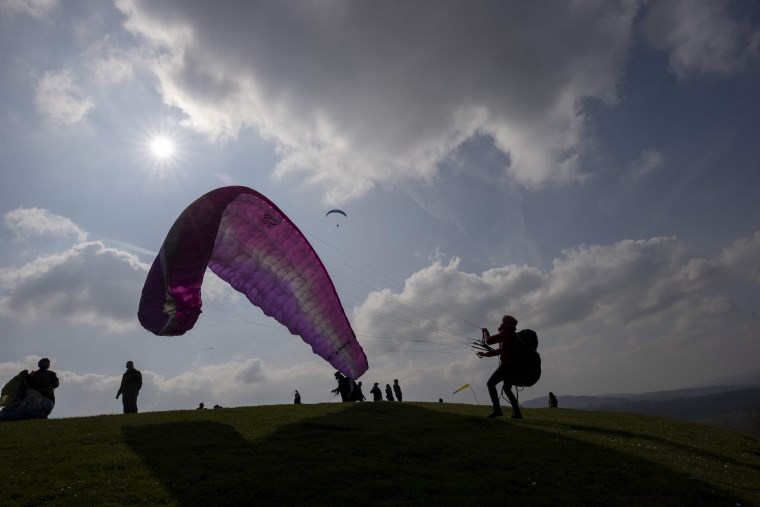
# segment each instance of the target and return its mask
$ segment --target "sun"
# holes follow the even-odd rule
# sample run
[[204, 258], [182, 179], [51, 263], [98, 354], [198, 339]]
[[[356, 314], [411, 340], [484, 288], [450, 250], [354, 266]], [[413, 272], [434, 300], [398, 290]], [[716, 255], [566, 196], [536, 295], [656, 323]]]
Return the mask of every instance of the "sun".
[[167, 161], [172, 158], [175, 152], [174, 144], [169, 138], [162, 136], [157, 136], [150, 141], [150, 150], [153, 157], [158, 160]]
[[157, 178], [164, 178], [175, 176], [184, 165], [187, 155], [187, 148], [186, 135], [177, 123], [169, 120], [164, 120], [153, 125], [146, 125], [136, 136], [133, 142], [137, 152], [136, 162], [141, 168]]

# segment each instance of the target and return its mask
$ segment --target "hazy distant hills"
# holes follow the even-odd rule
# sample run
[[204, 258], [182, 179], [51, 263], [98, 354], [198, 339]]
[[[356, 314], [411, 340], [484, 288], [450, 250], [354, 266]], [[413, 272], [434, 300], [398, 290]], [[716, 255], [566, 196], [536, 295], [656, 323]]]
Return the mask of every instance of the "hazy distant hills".
[[[723, 427], [760, 434], [760, 371], [715, 380], [712, 385], [702, 385], [683, 389], [633, 394], [628, 393], [593, 396], [570, 396], [555, 392], [558, 398], [560, 408], [636, 413], [650, 415], [660, 416], [718, 425]], [[548, 392], [544, 397], [531, 399], [521, 404], [525, 407], [532, 408], [546, 407], [548, 403]]]

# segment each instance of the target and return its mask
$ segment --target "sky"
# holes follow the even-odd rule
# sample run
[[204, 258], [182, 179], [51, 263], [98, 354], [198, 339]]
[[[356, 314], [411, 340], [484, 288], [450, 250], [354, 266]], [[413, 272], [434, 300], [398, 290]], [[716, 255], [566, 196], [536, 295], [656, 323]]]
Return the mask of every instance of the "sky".
[[[267, 195], [303, 232], [329, 271], [370, 367], [361, 378], [365, 390], [399, 379], [406, 400], [488, 404], [485, 382], [498, 364], [495, 358], [477, 359], [469, 345], [485, 326], [494, 331], [505, 313], [537, 332], [544, 374], [521, 398], [678, 389], [760, 369], [760, 147], [760, 6], [755, 2], [710, 0], [541, 2], [420, 0], [416, 2], [131, 0], [0, 0], [0, 377], [4, 381], [48, 356], [61, 381], [52, 418], [121, 412], [116, 393], [128, 359], [142, 372], [145, 383], [137, 403], [142, 411], [290, 403], [297, 388], [304, 403], [335, 402], [333, 368], [304, 343], [209, 272], [203, 284], [204, 311], [194, 329], [180, 337], [157, 337], [141, 328], [135, 316], [147, 271], [176, 217], [194, 200], [219, 186], [244, 185]], [[474, 388], [452, 395], [465, 382]], [[348, 216], [325, 213], [337, 207]]]

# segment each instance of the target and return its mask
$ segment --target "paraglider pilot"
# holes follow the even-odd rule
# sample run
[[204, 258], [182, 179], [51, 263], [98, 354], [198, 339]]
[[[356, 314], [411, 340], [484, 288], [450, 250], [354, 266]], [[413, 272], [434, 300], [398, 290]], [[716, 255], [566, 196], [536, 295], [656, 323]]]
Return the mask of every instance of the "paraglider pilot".
[[494, 409], [486, 416], [490, 418], [503, 416], [496, 387], [499, 382], [504, 382], [503, 388], [512, 406], [512, 419], [522, 419], [522, 415], [518, 401], [512, 391], [512, 387], [515, 383], [514, 377], [516, 373], [512, 358], [509, 353], [509, 343], [516, 338], [516, 327], [518, 322], [513, 316], [505, 315], [499, 328], [499, 332], [492, 336], [486, 328], [482, 328], [482, 340], [486, 345], [499, 344], [496, 350], [489, 347], [487, 351], [477, 351], [477, 357], [492, 357], [498, 355], [500, 359], [500, 365], [487, 382], [487, 387]]
[[340, 394], [342, 402], [352, 401], [350, 398], [352, 390], [352, 384], [350, 379], [349, 379], [341, 373], [336, 371], [334, 375], [338, 383], [338, 387], [330, 392], [334, 394]]
[[42, 418], [47, 418], [54, 408], [55, 400], [54, 391], [59, 385], [59, 380], [55, 372], [49, 369], [51, 363], [49, 358], [41, 358], [38, 363], [39, 369], [30, 373], [27, 379], [27, 383], [30, 389], [38, 391], [42, 396], [40, 407], [43, 413]]
[[39, 369], [30, 373], [26, 370], [23, 370], [4, 386], [0, 398], [0, 405], [5, 406], [0, 413], [0, 421], [10, 421], [24, 419], [38, 419], [47, 418], [54, 408], [55, 400], [54, 391], [59, 385], [59, 380], [55, 372], [49, 370], [50, 364], [50, 358], [41, 358], [38, 363]]

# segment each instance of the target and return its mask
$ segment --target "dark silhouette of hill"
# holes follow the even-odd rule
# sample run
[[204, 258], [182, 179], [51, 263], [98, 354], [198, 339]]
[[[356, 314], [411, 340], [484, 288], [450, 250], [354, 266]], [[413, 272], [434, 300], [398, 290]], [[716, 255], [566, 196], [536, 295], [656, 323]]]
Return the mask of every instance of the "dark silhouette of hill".
[[[560, 408], [633, 413], [667, 417], [695, 422], [705, 423], [760, 435], [760, 374], [742, 375], [743, 385], [713, 385], [674, 390], [634, 394], [614, 394], [594, 396], [557, 395]], [[547, 407], [548, 395], [541, 398], [534, 398], [521, 404], [526, 407], [531, 408]], [[733, 379], [722, 379], [728, 381]]]

